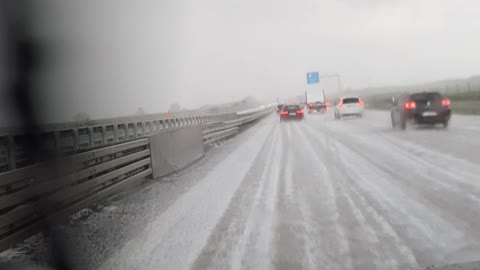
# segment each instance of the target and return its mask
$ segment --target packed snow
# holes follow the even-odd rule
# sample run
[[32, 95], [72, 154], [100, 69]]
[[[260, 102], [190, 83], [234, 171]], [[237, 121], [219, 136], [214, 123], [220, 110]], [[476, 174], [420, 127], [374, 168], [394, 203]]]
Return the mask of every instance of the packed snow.
[[280, 122], [275, 114], [218, 147], [211, 148], [205, 158], [186, 170], [166, 178], [154, 180], [131, 194], [125, 194], [93, 210], [85, 210], [75, 215], [73, 223], [63, 228], [76, 244], [75, 263], [81, 269], [355, 269], [409, 269], [443, 264], [480, 260], [480, 163], [478, 130], [480, 117], [454, 115], [448, 131], [441, 128], [409, 128], [406, 132], [391, 129], [388, 112], [367, 111], [363, 118], [334, 120], [333, 114], [309, 115], [301, 122]]

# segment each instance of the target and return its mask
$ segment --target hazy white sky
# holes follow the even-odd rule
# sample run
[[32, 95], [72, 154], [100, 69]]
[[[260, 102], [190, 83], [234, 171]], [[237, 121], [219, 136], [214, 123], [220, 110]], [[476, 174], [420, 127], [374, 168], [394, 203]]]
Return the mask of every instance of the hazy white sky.
[[[95, 118], [131, 114], [141, 107], [147, 112], [159, 112], [167, 110], [169, 104], [177, 101], [183, 106], [191, 108], [210, 103], [219, 103], [238, 100], [248, 95], [272, 99], [278, 96], [294, 96], [303, 92], [306, 86], [305, 72], [312, 71], [341, 73], [344, 86], [355, 88], [412, 83], [474, 75], [480, 72], [480, 2], [473, 0], [294, 0], [183, 0], [137, 0], [48, 0], [41, 3], [50, 10], [39, 15], [38, 34], [55, 46], [58, 59], [52, 60], [47, 71], [40, 73], [38, 85], [50, 94], [42, 103], [52, 110], [49, 116], [68, 121], [76, 112], [85, 111]], [[336, 84], [326, 84], [327, 89]]]

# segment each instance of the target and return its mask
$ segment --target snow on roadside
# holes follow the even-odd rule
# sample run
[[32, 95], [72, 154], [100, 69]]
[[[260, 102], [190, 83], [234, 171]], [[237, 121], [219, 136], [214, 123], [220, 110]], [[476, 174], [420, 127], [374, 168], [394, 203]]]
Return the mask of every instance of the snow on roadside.
[[230, 201], [250, 168], [254, 159], [245, 157], [256, 156], [262, 148], [262, 146], [268, 138], [269, 131], [272, 129], [272, 125], [264, 125], [240, 147], [236, 149], [221, 162], [217, 164], [209, 173], [187, 192], [181, 196], [159, 216], [149, 221], [147, 228], [135, 236], [106, 261], [100, 269], [184, 269], [189, 267], [194, 261], [207, 241], [210, 234], [228, 206]]

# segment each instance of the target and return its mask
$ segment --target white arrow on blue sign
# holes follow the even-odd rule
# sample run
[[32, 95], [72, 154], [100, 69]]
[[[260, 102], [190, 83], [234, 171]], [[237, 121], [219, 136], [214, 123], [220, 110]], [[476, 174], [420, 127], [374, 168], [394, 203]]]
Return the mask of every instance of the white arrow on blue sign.
[[310, 72], [308, 73], [307, 74], [307, 84], [318, 84], [319, 82], [319, 73], [317, 72]]

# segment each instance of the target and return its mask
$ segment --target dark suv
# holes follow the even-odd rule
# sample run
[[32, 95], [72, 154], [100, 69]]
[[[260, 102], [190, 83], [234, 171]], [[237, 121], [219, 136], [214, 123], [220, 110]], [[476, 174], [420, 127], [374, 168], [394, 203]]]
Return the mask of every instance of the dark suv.
[[406, 128], [407, 123], [422, 124], [443, 124], [444, 127], [447, 127], [451, 116], [451, 102], [449, 99], [445, 98], [438, 92], [423, 92], [421, 93], [409, 94], [394, 98], [391, 113], [392, 127], [397, 127], [398, 126], [402, 129]]
[[326, 104], [323, 102], [317, 102], [313, 103], [309, 103], [308, 106], [308, 111], [309, 113], [318, 112], [326, 112], [327, 108]]
[[281, 112], [284, 106], [283, 104], [278, 104], [276, 108], [276, 112], [278, 113], [282, 113]]

